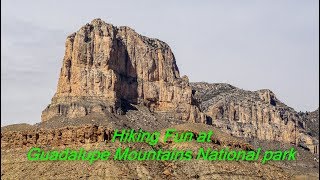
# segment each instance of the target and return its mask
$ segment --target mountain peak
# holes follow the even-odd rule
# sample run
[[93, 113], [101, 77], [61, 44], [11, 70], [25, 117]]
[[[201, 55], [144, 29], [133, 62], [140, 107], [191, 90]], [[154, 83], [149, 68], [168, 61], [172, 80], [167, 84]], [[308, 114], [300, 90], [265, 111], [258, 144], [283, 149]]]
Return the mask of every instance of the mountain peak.
[[68, 37], [66, 43], [66, 48], [58, 83], [57, 90], [50, 105], [42, 112], [42, 121], [46, 121], [55, 117], [74, 118], [84, 117], [92, 113], [98, 113], [103, 116], [107, 112], [123, 114], [125, 110], [124, 105], [128, 103], [145, 105], [152, 111], [162, 111], [175, 112], [175, 118], [183, 120], [198, 121], [204, 121], [204, 116], [192, 102], [192, 91], [187, 78], [181, 78], [179, 72], [173, 53], [167, 44], [159, 40], [142, 36], [137, 33], [130, 28], [124, 27], [118, 28], [98, 18], [93, 20]]

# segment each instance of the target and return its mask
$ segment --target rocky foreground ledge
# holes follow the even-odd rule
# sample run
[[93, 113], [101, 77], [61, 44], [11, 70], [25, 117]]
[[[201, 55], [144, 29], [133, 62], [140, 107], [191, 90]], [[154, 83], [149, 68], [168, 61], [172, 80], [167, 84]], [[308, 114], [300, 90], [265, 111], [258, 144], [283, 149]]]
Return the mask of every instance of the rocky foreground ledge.
[[[1, 143], [2, 149], [26, 148], [33, 147], [45, 147], [49, 148], [63, 146], [80, 146], [86, 144], [103, 143], [101, 142], [107, 143], [111, 140], [114, 130], [105, 126], [101, 126], [92, 124], [87, 124], [80, 126], [71, 126], [60, 128], [53, 129], [41, 128], [35, 128], [27, 130], [13, 131], [6, 131], [1, 133]], [[217, 129], [207, 126], [200, 124], [197, 125], [193, 124], [184, 124], [176, 126], [172, 126], [180, 132], [185, 132], [190, 131], [197, 136], [202, 129], [210, 129], [215, 131], [215, 135], [212, 140], [212, 145], [227, 146], [240, 149], [249, 150], [253, 149], [253, 146], [238, 138], [232, 137], [224, 133]], [[200, 127], [198, 129], [195, 127]]]

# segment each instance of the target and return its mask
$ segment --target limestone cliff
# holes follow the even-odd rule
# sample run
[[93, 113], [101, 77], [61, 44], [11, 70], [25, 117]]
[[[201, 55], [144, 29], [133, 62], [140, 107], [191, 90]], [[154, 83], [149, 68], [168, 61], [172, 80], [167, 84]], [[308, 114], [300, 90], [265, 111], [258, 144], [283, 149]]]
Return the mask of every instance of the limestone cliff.
[[83, 117], [91, 113], [99, 113], [102, 115], [108, 112], [120, 114], [124, 114], [127, 109], [127, 103], [146, 105], [152, 112], [155, 111], [175, 112], [175, 119], [186, 120], [193, 122], [203, 122], [205, 118], [203, 114], [199, 112], [198, 108], [192, 104], [192, 91], [187, 77], [180, 77], [178, 68], [176, 64], [175, 58], [169, 46], [160, 40], [144, 37], [128, 27], [117, 27], [106, 23], [100, 19], [95, 19], [91, 23], [84, 26], [78, 31], [67, 37], [66, 44], [66, 48], [56, 92], [51, 103], [42, 113], [42, 121], [47, 121], [55, 117], [78, 118]]

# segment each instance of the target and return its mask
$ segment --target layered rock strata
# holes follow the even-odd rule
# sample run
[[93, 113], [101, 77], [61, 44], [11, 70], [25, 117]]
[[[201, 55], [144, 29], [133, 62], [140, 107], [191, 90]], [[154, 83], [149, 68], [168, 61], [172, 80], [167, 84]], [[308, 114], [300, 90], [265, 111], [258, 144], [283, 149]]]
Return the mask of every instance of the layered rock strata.
[[53, 129], [36, 129], [20, 131], [11, 131], [1, 132], [1, 144], [2, 148], [18, 148], [40, 146], [49, 147], [53, 147], [69, 145], [78, 145], [91, 143], [102, 142], [110, 140], [113, 132], [113, 130], [107, 128], [102, 126], [92, 125], [84, 125], [82, 126], [75, 126]]

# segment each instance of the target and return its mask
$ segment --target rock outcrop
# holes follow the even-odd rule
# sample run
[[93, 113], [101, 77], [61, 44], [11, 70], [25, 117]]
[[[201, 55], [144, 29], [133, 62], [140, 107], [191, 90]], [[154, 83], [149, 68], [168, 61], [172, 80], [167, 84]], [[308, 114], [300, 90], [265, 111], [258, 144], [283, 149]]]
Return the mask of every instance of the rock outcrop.
[[205, 117], [193, 103], [192, 91], [186, 76], [181, 78], [179, 72], [174, 56], [169, 46], [165, 43], [157, 39], [148, 38], [140, 35], [128, 27], [117, 27], [106, 23], [100, 19], [95, 19], [91, 23], [84, 26], [78, 31], [67, 37], [66, 44], [66, 48], [56, 93], [55, 94], [50, 105], [42, 112], [42, 121], [47, 121], [55, 117], [80, 118], [92, 113], [99, 113], [102, 115], [106, 112], [116, 113], [121, 115], [125, 113], [128, 104], [142, 104], [148, 107], [150, 111], [165, 112], [174, 112], [176, 119], [194, 122], [204, 122]]
[[295, 144], [306, 148], [313, 152], [318, 153], [318, 137], [312, 136], [306, 127], [306, 121], [293, 109], [287, 106], [277, 99], [273, 92], [267, 89], [255, 91], [246, 91], [227, 84], [191, 83], [194, 90], [196, 99], [201, 110], [203, 112], [207, 115], [207, 124], [211, 124], [220, 128], [226, 132], [235, 136], [253, 139], [277, 141]]
[[40, 146], [49, 147], [53, 147], [69, 145], [79, 145], [89, 143], [93, 143], [106, 141], [111, 139], [112, 130], [102, 126], [92, 125], [85, 125], [81, 126], [75, 126], [67, 127], [52, 129], [39, 129], [35, 128], [31, 130], [11, 131], [1, 132], [1, 144], [2, 148], [18, 148]]

